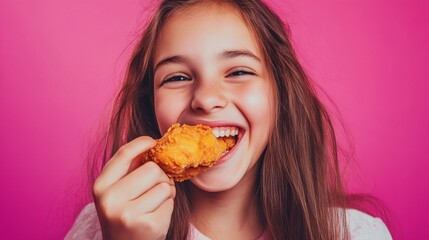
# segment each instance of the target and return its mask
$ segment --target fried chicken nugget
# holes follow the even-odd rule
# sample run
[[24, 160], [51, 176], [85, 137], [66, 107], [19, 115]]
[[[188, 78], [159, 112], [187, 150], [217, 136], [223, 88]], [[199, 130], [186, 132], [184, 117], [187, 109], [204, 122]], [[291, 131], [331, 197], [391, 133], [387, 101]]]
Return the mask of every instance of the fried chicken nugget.
[[162, 138], [158, 139], [155, 147], [147, 151], [143, 156], [143, 162], [153, 161], [159, 165], [166, 173], [170, 177], [179, 182], [187, 180], [206, 170], [214, 164], [223, 154], [234, 146], [236, 142], [235, 137], [228, 137], [216, 138], [210, 127], [204, 125], [198, 124], [194, 126], [190, 126], [185, 124], [181, 125], [177, 123], [169, 128]]

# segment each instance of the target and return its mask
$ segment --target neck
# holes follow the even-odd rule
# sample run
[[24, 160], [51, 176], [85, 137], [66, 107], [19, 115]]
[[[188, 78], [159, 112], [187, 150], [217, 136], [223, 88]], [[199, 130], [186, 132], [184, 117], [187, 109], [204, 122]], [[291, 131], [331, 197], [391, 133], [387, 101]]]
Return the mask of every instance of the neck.
[[256, 239], [262, 234], [263, 230], [259, 212], [255, 184], [257, 168], [255, 167], [248, 172], [238, 184], [231, 189], [220, 192], [206, 192], [190, 183], [190, 190], [192, 201], [192, 210], [191, 219], [194, 226], [205, 235], [213, 239]]

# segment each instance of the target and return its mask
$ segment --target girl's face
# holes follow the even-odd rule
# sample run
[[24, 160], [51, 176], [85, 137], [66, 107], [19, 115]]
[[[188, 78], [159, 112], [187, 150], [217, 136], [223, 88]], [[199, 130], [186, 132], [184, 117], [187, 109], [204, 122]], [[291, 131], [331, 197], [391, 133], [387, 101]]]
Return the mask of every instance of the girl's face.
[[255, 176], [256, 170], [255, 165], [267, 144], [274, 119], [274, 101], [272, 81], [256, 38], [239, 13], [231, 8], [213, 6], [209, 8], [200, 6], [184, 10], [169, 17], [161, 31], [157, 42], [154, 57], [154, 106], [160, 132], [165, 133], [170, 126], [176, 122], [192, 125], [200, 123], [210, 126], [215, 130], [239, 130], [238, 141], [235, 147], [221, 158], [214, 167], [192, 179], [193, 183], [201, 189], [212, 192], [224, 191], [230, 189], [247, 178]]

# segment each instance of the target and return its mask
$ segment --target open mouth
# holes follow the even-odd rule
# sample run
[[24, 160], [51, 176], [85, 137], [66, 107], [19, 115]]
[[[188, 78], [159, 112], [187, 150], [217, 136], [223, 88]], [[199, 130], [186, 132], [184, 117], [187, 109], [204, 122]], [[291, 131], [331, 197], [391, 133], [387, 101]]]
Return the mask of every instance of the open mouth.
[[224, 147], [224, 151], [220, 157], [222, 157], [226, 154], [238, 143], [240, 130], [238, 127], [212, 127], [213, 134], [215, 135], [219, 143]]
[[232, 155], [244, 134], [244, 128], [229, 126], [209, 126], [201, 124], [189, 125], [176, 123], [172, 125], [160, 139], [157, 139], [157, 145], [142, 154], [142, 162], [154, 161], [162, 168], [167, 175], [177, 181], [181, 182], [192, 178], [205, 171], [209, 168], [215, 165], [225, 161]]

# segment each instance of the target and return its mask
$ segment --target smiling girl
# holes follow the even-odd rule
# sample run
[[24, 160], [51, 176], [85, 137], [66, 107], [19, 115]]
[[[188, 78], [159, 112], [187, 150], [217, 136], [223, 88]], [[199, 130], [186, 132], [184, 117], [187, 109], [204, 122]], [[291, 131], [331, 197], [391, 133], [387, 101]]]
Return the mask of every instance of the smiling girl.
[[[335, 136], [328, 114], [318, 99], [307, 76], [298, 61], [282, 22], [265, 4], [257, 0], [235, 1], [194, 0], [186, 1], [168, 0], [162, 2], [147, 27], [131, 58], [127, 76], [117, 100], [108, 135], [104, 166], [93, 187], [94, 201], [83, 210], [65, 239], [303, 239], [391, 239], [389, 232], [381, 220], [356, 210], [348, 209], [339, 171]], [[221, 158], [214, 167], [190, 180], [182, 183], [173, 182], [153, 161], [141, 165], [140, 155], [155, 145], [155, 141], [174, 123], [193, 125], [201, 123], [217, 130], [239, 131], [239, 138], [235, 147]]]

